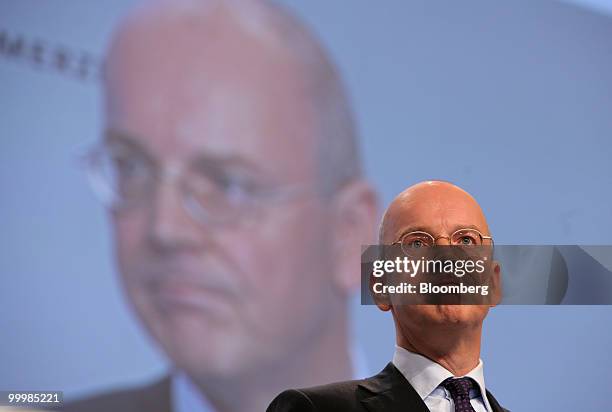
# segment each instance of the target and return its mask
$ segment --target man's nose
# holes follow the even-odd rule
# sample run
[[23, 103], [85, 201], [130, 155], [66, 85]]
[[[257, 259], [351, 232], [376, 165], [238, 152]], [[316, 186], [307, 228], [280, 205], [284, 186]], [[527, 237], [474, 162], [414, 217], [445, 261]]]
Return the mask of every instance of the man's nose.
[[150, 206], [149, 239], [155, 248], [163, 250], [168, 250], [193, 247], [198, 245], [206, 235], [205, 231], [200, 228], [188, 213], [184, 206], [184, 202], [179, 189], [173, 182], [166, 181], [160, 182], [152, 199], [152, 204], [147, 206]]
[[440, 246], [444, 246], [451, 245], [450, 237], [448, 236], [440, 236], [435, 239], [435, 244]]

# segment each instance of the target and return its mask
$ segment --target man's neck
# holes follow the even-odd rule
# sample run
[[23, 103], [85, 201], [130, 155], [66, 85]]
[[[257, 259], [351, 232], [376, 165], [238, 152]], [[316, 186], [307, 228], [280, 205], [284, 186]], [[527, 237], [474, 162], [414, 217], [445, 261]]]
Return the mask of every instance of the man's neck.
[[407, 350], [422, 355], [439, 364], [449, 371], [455, 376], [464, 376], [476, 367], [479, 363], [481, 342], [481, 334], [482, 326], [467, 327], [455, 330], [431, 330], [426, 333], [419, 336], [404, 336], [399, 333], [397, 335], [397, 344]]
[[206, 377], [202, 379], [191, 376], [192, 380], [214, 407], [216, 412], [250, 412], [256, 410], [265, 410], [274, 397], [284, 389], [304, 387], [352, 378], [353, 370], [349, 348], [347, 313], [344, 313], [329, 324], [324, 333], [317, 338], [305, 341], [303, 346], [270, 364], [233, 378], [220, 380], [213, 377]]

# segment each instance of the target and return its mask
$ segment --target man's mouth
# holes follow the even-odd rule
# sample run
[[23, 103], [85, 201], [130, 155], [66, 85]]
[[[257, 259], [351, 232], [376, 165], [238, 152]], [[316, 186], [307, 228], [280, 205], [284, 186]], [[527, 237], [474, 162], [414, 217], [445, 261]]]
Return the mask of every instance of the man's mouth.
[[150, 284], [152, 294], [156, 302], [160, 304], [166, 310], [185, 310], [216, 311], [232, 302], [235, 295], [232, 290], [225, 285], [215, 284], [215, 282], [205, 282], [201, 280], [194, 280], [178, 279], [170, 277], [162, 279], [157, 279]]

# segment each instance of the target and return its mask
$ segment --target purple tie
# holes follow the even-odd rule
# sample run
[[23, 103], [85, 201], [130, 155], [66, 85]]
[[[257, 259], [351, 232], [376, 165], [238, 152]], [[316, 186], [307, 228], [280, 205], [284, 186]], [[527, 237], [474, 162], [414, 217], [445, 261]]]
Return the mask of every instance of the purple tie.
[[454, 403], [455, 412], [475, 412], [475, 411], [470, 402], [470, 398], [469, 393], [470, 389], [478, 389], [477, 385], [473, 379], [468, 377], [461, 378], [448, 378], [440, 384], [449, 391]]

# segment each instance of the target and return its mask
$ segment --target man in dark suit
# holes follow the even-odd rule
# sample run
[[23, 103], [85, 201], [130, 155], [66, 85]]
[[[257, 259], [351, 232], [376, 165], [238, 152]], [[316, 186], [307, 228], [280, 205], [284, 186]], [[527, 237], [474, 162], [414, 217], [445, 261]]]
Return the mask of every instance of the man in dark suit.
[[[375, 298], [376, 304], [382, 311], [391, 311], [396, 327], [396, 350], [392, 361], [378, 374], [368, 379], [343, 382], [299, 390], [289, 390], [282, 393], [268, 406], [268, 412], [331, 411], [375, 411], [500, 412], [504, 410], [485, 386], [483, 364], [480, 355], [482, 325], [491, 305], [409, 305], [391, 296]], [[484, 214], [476, 201], [467, 192], [447, 182], [431, 181], [414, 185], [403, 192], [390, 204], [381, 223], [379, 243], [386, 245], [399, 244], [404, 248], [425, 248], [440, 245], [493, 245]], [[500, 268], [496, 261], [491, 263], [492, 274], [499, 279]]]

